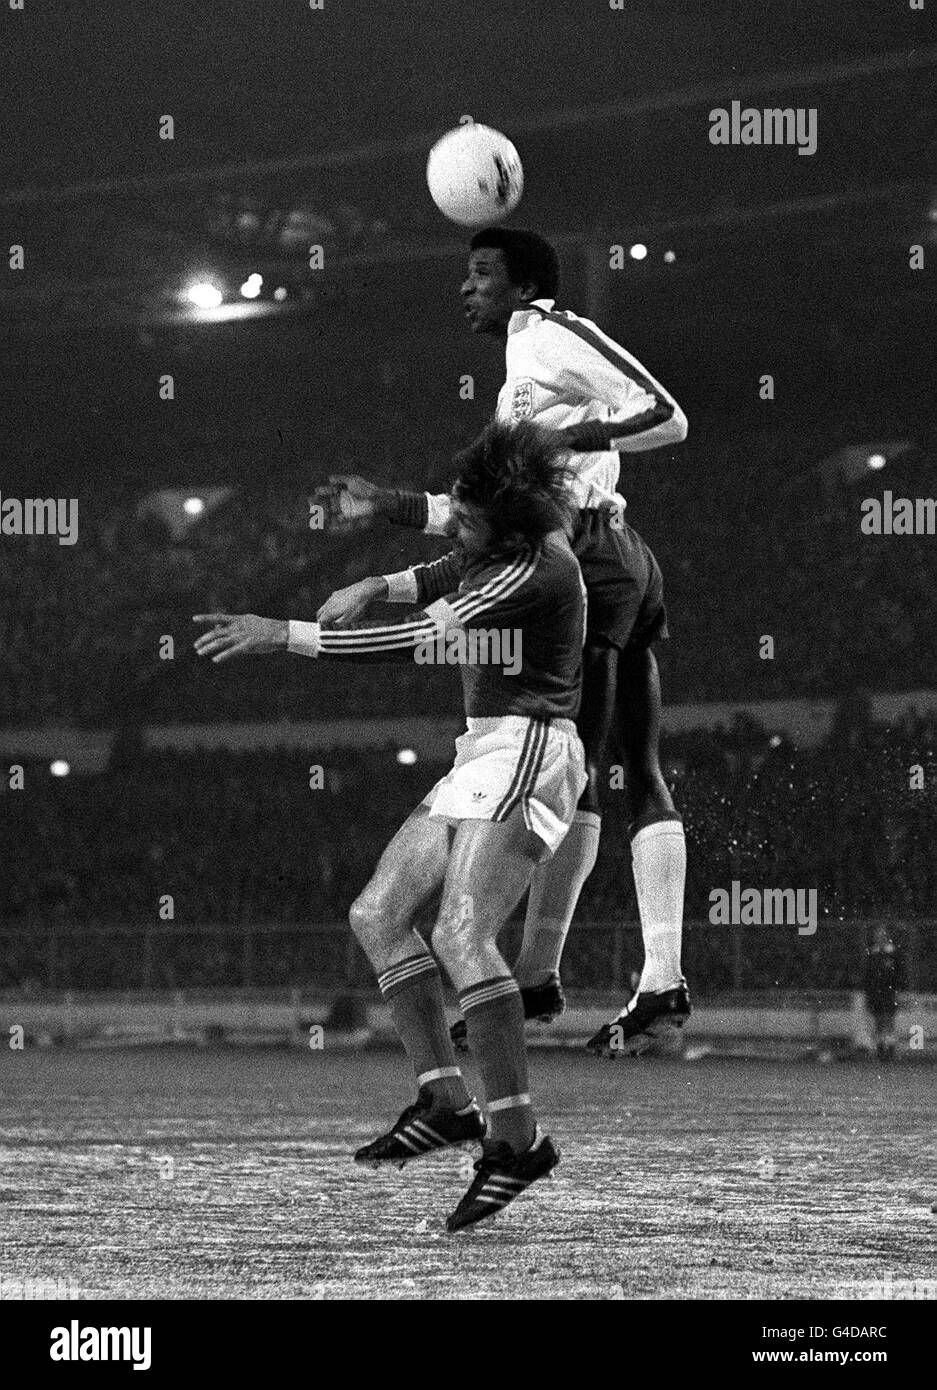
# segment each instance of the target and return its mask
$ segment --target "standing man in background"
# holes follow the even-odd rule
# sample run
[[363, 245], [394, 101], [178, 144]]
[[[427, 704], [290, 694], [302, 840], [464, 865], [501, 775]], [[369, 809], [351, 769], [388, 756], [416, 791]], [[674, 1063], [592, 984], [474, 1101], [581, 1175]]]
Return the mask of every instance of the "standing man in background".
[[866, 1006], [872, 1018], [875, 1048], [878, 1058], [883, 1061], [894, 1060], [896, 1047], [895, 1024], [898, 1007], [898, 993], [906, 987], [905, 969], [901, 954], [883, 925], [875, 929], [866, 964], [864, 987]]

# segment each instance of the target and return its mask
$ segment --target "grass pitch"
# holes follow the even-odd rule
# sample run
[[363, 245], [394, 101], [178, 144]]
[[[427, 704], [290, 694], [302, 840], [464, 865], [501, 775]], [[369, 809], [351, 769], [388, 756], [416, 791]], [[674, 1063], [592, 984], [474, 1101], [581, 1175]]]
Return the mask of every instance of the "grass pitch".
[[931, 1278], [935, 1236], [937, 1092], [931, 1067], [748, 1062], [597, 1061], [588, 1055], [537, 1051], [531, 1059], [532, 1092], [564, 1158], [553, 1181], [537, 1184], [496, 1220], [452, 1237], [441, 1226], [471, 1178], [469, 1153], [443, 1153], [390, 1172], [356, 1169], [349, 1156], [413, 1099], [402, 1053], [168, 1048], [7, 1052], [0, 1062], [0, 1292], [49, 1285], [81, 1298], [784, 1298], [881, 1297], [882, 1282]]

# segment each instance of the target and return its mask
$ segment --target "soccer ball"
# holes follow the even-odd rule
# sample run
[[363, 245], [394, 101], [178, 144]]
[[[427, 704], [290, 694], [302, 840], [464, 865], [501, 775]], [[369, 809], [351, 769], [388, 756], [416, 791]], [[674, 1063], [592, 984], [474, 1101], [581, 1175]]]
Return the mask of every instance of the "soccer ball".
[[463, 226], [478, 227], [501, 220], [515, 208], [523, 192], [523, 169], [516, 149], [502, 133], [487, 126], [474, 123], [471, 117], [463, 117], [460, 125], [446, 134], [432, 147], [428, 158], [426, 175], [430, 193], [436, 205], [447, 218]]

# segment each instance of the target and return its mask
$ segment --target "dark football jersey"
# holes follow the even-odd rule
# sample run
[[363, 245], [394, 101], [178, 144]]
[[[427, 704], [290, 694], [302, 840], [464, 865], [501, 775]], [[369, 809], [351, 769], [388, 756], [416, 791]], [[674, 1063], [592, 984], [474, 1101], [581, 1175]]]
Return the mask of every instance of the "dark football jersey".
[[318, 635], [319, 659], [350, 659], [360, 661], [413, 660], [420, 664], [457, 664], [461, 667], [466, 717], [520, 716], [575, 719], [579, 710], [585, 618], [585, 592], [579, 566], [564, 534], [558, 530], [537, 546], [506, 557], [486, 557], [463, 566], [454, 555], [446, 556], [434, 568], [433, 589], [448, 588], [449, 594], [397, 624], [344, 630], [321, 630]]

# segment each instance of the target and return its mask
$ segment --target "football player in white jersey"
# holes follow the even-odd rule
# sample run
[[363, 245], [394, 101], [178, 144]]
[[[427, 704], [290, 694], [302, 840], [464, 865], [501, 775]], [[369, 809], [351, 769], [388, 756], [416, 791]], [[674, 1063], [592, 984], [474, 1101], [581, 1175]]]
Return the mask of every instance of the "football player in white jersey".
[[[535, 232], [495, 226], [474, 235], [461, 297], [468, 328], [505, 344], [506, 378], [495, 413], [501, 421], [529, 420], [558, 431], [570, 453], [571, 489], [578, 513], [573, 546], [589, 593], [582, 708], [577, 725], [586, 750], [589, 783], [567, 837], [554, 858], [535, 872], [529, 895], [523, 942], [515, 968], [528, 1018], [551, 1019], [565, 1008], [559, 973], [560, 958], [581, 890], [597, 858], [601, 817], [599, 789], [608, 774], [610, 735], [622, 752], [629, 810], [632, 864], [645, 953], [644, 969], [632, 1000], [586, 1044], [601, 1056], [640, 1052], [662, 1027], [681, 1027], [691, 1010], [680, 958], [686, 859], [683, 826], [663, 777], [659, 763], [660, 680], [652, 643], [668, 635], [661, 572], [649, 548], [624, 519], [625, 500], [617, 493], [620, 454], [675, 444], [686, 438], [687, 420], [676, 401], [635, 359], [591, 321], [555, 308], [560, 268], [554, 247]], [[441, 535], [449, 517], [449, 497], [384, 490], [357, 476], [341, 475], [319, 492], [337, 529], [365, 524], [376, 514]], [[371, 593], [368, 580], [335, 593], [319, 612], [320, 621], [340, 626], [356, 621]], [[397, 601], [426, 602], [440, 596], [426, 585], [432, 566], [388, 576], [388, 593]]]

